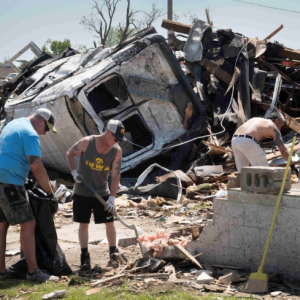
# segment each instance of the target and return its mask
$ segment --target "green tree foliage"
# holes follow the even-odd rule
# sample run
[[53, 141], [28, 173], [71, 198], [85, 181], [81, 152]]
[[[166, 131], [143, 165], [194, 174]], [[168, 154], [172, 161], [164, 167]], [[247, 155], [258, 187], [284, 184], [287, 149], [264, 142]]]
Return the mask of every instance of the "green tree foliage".
[[[42, 47], [42, 51], [49, 54], [59, 54], [63, 52], [67, 47], [71, 47], [81, 53], [83, 53], [87, 51], [88, 49], [86, 45], [76, 44], [72, 47], [69, 39], [64, 39], [66, 40], [62, 41], [47, 39], [47, 40], [43, 46]], [[47, 48], [49, 47], [50, 49]]]
[[[66, 39], [63, 41], [54, 40], [48, 39], [42, 48], [43, 51], [48, 52], [46, 53], [51, 53], [56, 55], [62, 53], [66, 48], [71, 47], [71, 43], [69, 39]], [[47, 45], [51, 46], [50, 47], [51, 52], [48, 51]]]
[[[113, 27], [112, 26], [108, 34], [105, 44], [105, 46], [110, 47], [117, 45], [121, 40], [123, 33], [125, 29], [125, 26], [120, 23], [117, 25], [119, 26]], [[130, 27], [128, 31], [130, 32], [127, 38], [132, 36], [139, 30], [137, 30], [134, 28]]]

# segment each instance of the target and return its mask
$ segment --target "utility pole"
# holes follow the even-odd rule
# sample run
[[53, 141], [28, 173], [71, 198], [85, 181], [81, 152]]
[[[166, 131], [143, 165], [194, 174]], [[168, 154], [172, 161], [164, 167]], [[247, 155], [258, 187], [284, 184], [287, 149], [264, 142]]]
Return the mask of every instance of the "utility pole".
[[[173, 0], [168, 0], [168, 13], [167, 11], [168, 20], [173, 20]], [[168, 42], [170, 45], [171, 41], [171, 35], [173, 31], [172, 30], [168, 30]]]
[[168, 20], [173, 20], [173, 0], [168, 0]]

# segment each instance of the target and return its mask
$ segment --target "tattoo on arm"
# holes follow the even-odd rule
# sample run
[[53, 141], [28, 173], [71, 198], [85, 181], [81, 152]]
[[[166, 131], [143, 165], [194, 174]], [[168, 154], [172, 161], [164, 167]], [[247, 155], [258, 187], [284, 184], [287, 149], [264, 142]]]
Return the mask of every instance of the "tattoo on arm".
[[42, 161], [40, 157], [36, 156], [27, 156], [28, 161], [30, 165], [32, 164], [36, 164], [41, 162]]
[[284, 145], [281, 134], [275, 125], [274, 124], [275, 139], [274, 141], [277, 147], [279, 147], [283, 145]]
[[79, 150], [78, 145], [79, 147], [79, 140], [72, 148], [73, 150], [78, 151]]
[[120, 174], [121, 166], [121, 159], [119, 159], [116, 163], [117, 165], [115, 169], [117, 172], [118, 170], [118, 174]]

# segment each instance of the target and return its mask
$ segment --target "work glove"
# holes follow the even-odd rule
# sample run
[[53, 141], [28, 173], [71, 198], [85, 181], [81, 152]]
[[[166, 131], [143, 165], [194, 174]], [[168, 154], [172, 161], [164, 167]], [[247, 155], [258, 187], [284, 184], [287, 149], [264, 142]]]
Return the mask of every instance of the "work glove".
[[107, 201], [107, 205], [105, 209], [108, 212], [113, 214], [114, 213], [116, 209], [115, 208], [115, 196], [109, 196], [108, 200]]
[[78, 173], [76, 169], [74, 169], [71, 173], [73, 177], [75, 182], [77, 183], [81, 183], [82, 182], [81, 180], [82, 176]]

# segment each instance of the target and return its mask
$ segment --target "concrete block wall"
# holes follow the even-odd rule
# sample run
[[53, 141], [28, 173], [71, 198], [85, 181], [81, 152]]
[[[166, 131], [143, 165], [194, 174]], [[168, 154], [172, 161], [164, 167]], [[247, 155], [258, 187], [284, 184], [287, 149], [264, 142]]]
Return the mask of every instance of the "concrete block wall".
[[[216, 264], [240, 266], [248, 268], [251, 272], [256, 271], [261, 262], [278, 196], [279, 195], [252, 193], [246, 192], [239, 189], [230, 189], [228, 192], [228, 198], [218, 198], [214, 199], [214, 220], [209, 220], [198, 240], [190, 243], [187, 247], [195, 249], [197, 253], [207, 252], [200, 257], [200, 261], [212, 264]], [[274, 273], [286, 268], [283, 273], [285, 277], [292, 279], [300, 279], [300, 193], [294, 193], [292, 189], [291, 192], [283, 194], [278, 214], [266, 259], [264, 271], [267, 273]]]

